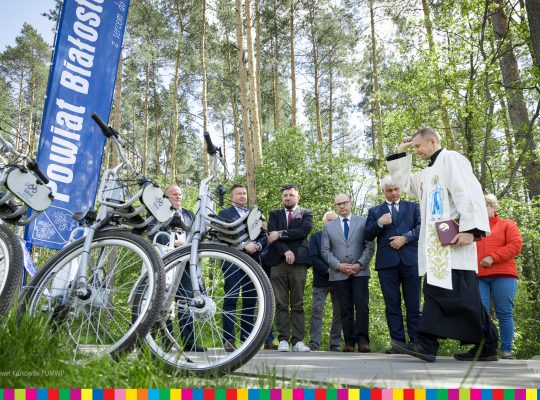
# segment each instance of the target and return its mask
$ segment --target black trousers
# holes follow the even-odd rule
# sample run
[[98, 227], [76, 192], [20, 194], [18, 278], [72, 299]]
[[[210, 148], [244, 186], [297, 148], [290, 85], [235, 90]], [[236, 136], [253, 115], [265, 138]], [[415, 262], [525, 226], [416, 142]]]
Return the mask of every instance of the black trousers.
[[407, 331], [410, 341], [415, 341], [417, 334], [421, 316], [420, 309], [421, 279], [418, 274], [418, 266], [408, 266], [400, 262], [398, 265], [387, 268], [382, 268], [377, 271], [381, 288], [385, 303], [385, 313], [391, 339], [403, 342], [405, 342], [405, 333], [402, 309], [401, 293], [403, 293], [403, 298], [406, 310], [406, 317]]
[[458, 340], [463, 344], [484, 344], [484, 352], [491, 354], [497, 354], [498, 336], [497, 330], [482, 304], [479, 291], [476, 271], [452, 270], [452, 290], [442, 288], [428, 284], [426, 279], [423, 286], [424, 300], [424, 306], [420, 322], [419, 331], [415, 343], [429, 354], [436, 354], [439, 346], [438, 340], [447, 338]]
[[340, 306], [344, 341], [346, 346], [354, 346], [357, 344], [369, 344], [369, 290], [368, 286], [369, 280], [369, 276], [362, 276], [358, 277], [348, 277], [347, 279], [333, 282]]

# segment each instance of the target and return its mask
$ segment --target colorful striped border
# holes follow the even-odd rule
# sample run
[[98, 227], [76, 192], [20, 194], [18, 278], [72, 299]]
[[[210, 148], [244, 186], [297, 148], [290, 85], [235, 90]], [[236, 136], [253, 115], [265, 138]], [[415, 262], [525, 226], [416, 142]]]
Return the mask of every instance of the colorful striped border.
[[0, 389], [0, 400], [540, 400], [539, 395], [540, 389], [241, 389], [106, 389], [32, 389]]

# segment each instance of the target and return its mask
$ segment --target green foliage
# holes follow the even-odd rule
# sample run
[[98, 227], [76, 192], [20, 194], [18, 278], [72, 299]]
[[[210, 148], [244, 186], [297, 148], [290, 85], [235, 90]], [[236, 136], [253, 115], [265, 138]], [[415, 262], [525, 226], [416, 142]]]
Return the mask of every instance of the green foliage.
[[334, 196], [341, 193], [351, 193], [351, 187], [352, 177], [349, 172], [354, 159], [351, 155], [344, 152], [337, 154], [332, 154], [325, 146], [307, 138], [298, 128], [297, 128], [277, 131], [273, 139], [265, 143], [263, 150], [263, 162], [257, 169], [257, 204], [267, 212], [274, 208], [281, 208], [281, 187], [285, 184], [294, 184], [298, 186], [301, 197], [300, 206], [313, 210], [314, 220], [314, 232], [322, 227], [322, 217], [325, 212], [333, 209]]

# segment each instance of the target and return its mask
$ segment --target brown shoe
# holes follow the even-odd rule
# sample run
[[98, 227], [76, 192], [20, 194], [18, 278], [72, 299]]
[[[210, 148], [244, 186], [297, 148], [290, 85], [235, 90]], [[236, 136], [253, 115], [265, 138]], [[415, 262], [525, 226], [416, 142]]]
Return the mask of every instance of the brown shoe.
[[355, 352], [355, 350], [354, 346], [344, 346], [343, 350], [341, 351], [346, 352]]
[[370, 353], [371, 351], [368, 344], [364, 343], [358, 345], [358, 352], [365, 353]]
[[266, 350], [277, 350], [278, 346], [272, 342], [270, 341], [265, 343], [263, 348]]

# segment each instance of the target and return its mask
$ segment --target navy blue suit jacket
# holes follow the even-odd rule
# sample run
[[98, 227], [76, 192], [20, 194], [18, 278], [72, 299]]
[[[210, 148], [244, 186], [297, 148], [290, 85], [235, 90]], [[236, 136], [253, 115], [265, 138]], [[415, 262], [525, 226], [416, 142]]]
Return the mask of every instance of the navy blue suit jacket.
[[309, 252], [311, 259], [311, 264], [313, 268], [313, 287], [326, 287], [330, 286], [329, 275], [329, 266], [325, 259], [324, 261], [321, 251], [322, 230], [314, 233], [310, 236], [309, 245]]
[[[265, 229], [261, 227], [261, 231], [259, 235], [256, 239], [255, 242], [259, 244], [262, 250], [252, 254], [250, 256], [256, 260], [261, 265], [261, 252], [265, 249], [267, 242], [267, 237]], [[238, 212], [234, 206], [231, 206], [220, 211], [218, 216], [223, 219], [229, 222], [235, 221], [241, 217]]]
[[[386, 202], [378, 206], [369, 209], [365, 230], [364, 239], [369, 240], [377, 239], [377, 249], [375, 265], [375, 270], [392, 267], [402, 263], [409, 266], [416, 266], [418, 263], [418, 240], [420, 232], [421, 219], [420, 210], [418, 203], [406, 201], [401, 199], [399, 203], [399, 210], [396, 220], [391, 224], [385, 225], [381, 228], [377, 222], [382, 215], [389, 212], [389, 208]], [[389, 238], [393, 236], [405, 236], [408, 242], [398, 250], [393, 249], [390, 245]]]

